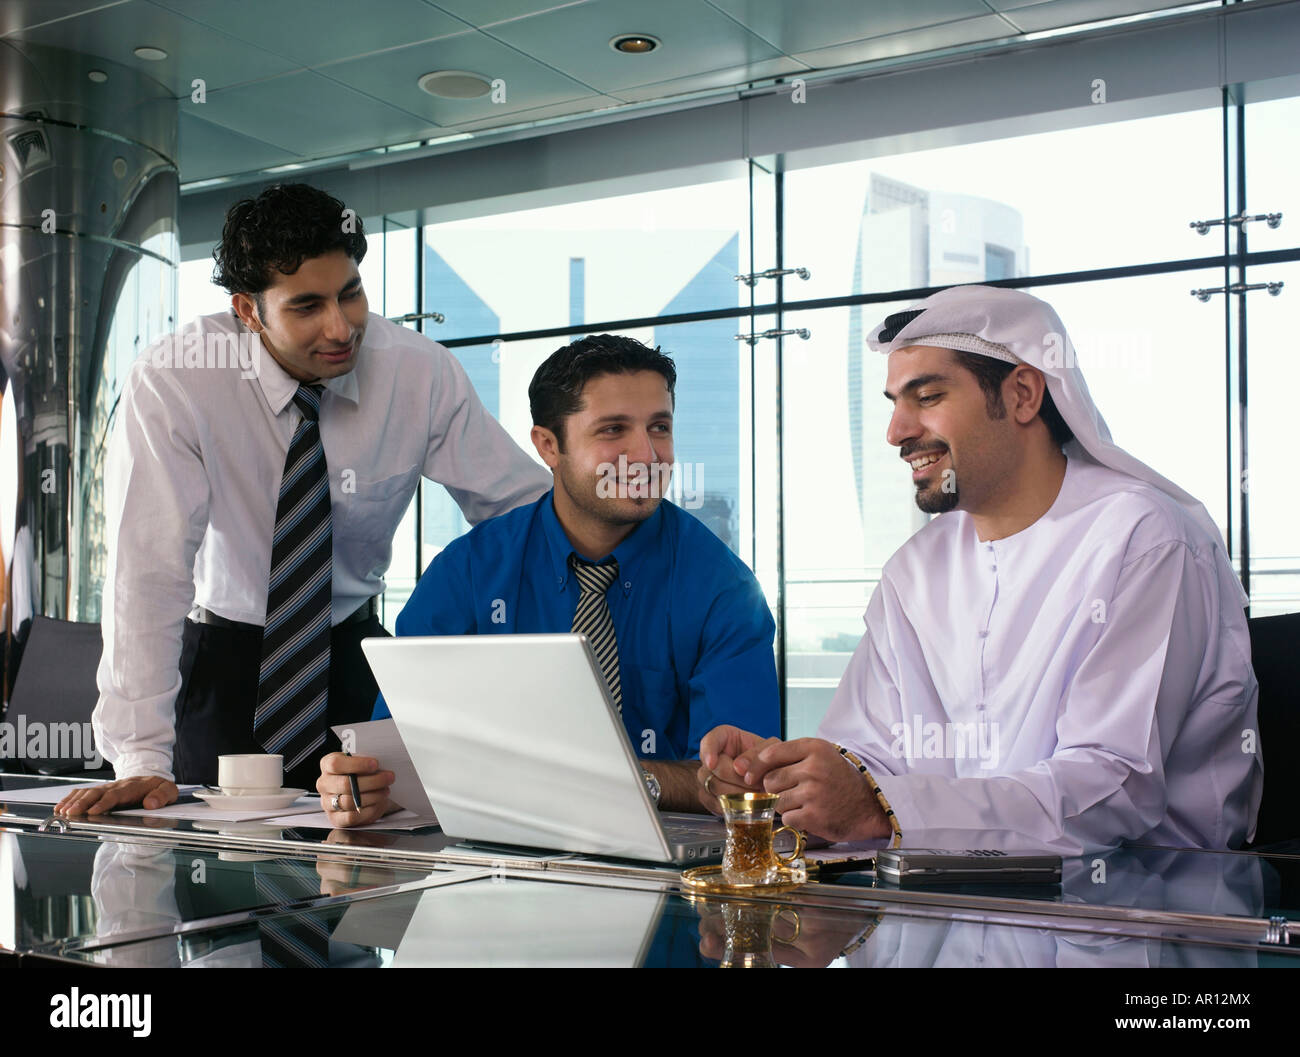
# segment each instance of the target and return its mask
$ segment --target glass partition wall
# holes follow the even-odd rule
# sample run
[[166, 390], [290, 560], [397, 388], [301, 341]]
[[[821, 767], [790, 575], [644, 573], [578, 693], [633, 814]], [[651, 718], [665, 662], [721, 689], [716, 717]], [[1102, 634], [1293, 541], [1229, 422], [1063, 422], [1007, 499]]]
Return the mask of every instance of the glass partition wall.
[[[884, 357], [868, 351], [864, 338], [883, 317], [946, 285], [994, 281], [1029, 290], [1053, 303], [1069, 330], [1088, 384], [1117, 442], [1201, 499], [1221, 527], [1258, 616], [1300, 610], [1300, 533], [1283, 424], [1300, 376], [1294, 351], [1300, 281], [1300, 206], [1295, 202], [1300, 98], [1236, 86], [1217, 107], [982, 141], [965, 128], [961, 145], [810, 167], [795, 156], [751, 159], [726, 175], [682, 176], [677, 185], [509, 212], [486, 201], [478, 215], [382, 217], [366, 222], [375, 237], [362, 271], [373, 309], [389, 316], [424, 316], [407, 324], [448, 346], [466, 368], [484, 403], [530, 453], [527, 384], [537, 366], [555, 349], [586, 333], [628, 333], [673, 355], [679, 368], [673, 500], [697, 515], [756, 572], [776, 617], [786, 736], [813, 734], [862, 631], [862, 613], [888, 556], [925, 522], [896, 453], [885, 441]], [[424, 567], [467, 526], [447, 494], [426, 482], [398, 533], [383, 614], [389, 628]]]

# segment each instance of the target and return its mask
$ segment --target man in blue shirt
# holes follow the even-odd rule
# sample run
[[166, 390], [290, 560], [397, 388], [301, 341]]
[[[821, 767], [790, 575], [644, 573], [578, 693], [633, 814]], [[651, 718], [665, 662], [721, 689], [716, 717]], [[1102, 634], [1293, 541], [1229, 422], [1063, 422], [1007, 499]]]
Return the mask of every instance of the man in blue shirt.
[[[671, 359], [629, 337], [589, 336], [557, 351], [538, 370], [529, 388], [533, 444], [553, 474], [554, 488], [540, 500], [483, 523], [447, 546], [429, 566], [397, 620], [397, 635], [438, 635], [585, 632], [591, 640], [625, 727], [665, 810], [702, 810], [696, 776], [700, 738], [719, 723], [777, 735], [780, 710], [773, 649], [774, 623], [760, 588], [751, 571], [699, 520], [663, 500], [672, 470], [676, 370]], [[324, 758], [317, 787], [336, 826], [373, 822], [387, 810], [391, 775], [371, 759], [333, 754]], [[348, 794], [348, 773], [360, 775], [361, 811]], [[375, 718], [389, 714], [381, 697]]]

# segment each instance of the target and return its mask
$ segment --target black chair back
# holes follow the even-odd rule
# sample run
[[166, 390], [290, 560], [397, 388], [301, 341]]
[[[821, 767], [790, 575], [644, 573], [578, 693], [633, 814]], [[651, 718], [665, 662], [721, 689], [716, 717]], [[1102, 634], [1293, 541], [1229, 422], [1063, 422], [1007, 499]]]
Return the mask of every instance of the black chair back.
[[111, 771], [98, 755], [91, 731], [90, 719], [98, 698], [96, 673], [102, 653], [102, 638], [100, 624], [69, 622], [37, 615], [32, 623], [5, 716], [8, 736], [0, 747], [0, 768], [52, 775], [91, 774], [100, 777]]
[[1300, 613], [1248, 619], [1253, 665], [1259, 687], [1259, 744], [1264, 754], [1265, 782], [1253, 848], [1300, 837], [1300, 762], [1290, 758], [1291, 750], [1300, 748]]

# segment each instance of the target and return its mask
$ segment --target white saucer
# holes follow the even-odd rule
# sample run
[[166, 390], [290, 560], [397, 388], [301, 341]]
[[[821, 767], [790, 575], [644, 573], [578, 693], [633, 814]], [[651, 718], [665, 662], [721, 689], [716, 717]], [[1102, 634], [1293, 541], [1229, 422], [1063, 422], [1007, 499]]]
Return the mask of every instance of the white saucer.
[[282, 789], [275, 793], [260, 795], [228, 795], [206, 791], [196, 790], [193, 795], [215, 808], [225, 811], [277, 811], [288, 807], [307, 792], [303, 789]]

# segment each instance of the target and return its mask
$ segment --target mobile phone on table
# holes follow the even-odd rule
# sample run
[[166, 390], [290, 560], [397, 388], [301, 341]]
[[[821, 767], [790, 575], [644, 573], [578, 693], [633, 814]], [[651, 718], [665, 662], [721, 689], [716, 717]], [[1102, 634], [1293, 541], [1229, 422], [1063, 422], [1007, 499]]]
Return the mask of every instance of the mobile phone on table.
[[877, 851], [876, 856], [876, 878], [903, 886], [914, 886], [965, 883], [1030, 884], [1060, 884], [1063, 860], [1060, 855], [1011, 853], [993, 849], [956, 850], [899, 848]]

